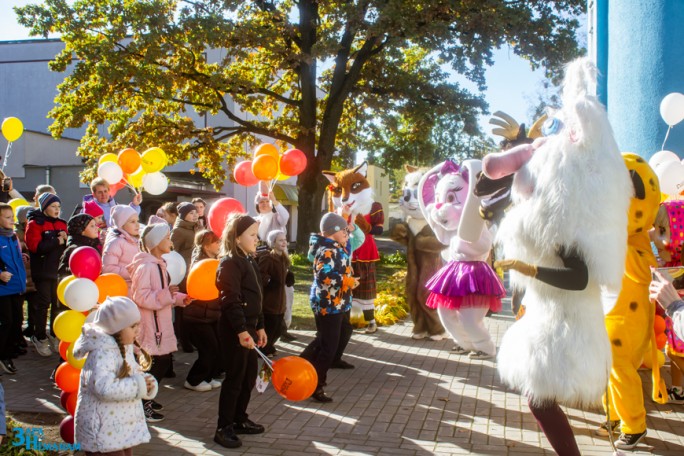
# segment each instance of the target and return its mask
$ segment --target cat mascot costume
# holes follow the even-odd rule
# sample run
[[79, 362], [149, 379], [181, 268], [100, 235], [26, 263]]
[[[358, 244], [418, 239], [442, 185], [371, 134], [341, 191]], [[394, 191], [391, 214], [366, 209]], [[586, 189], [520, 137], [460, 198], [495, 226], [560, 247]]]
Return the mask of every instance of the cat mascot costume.
[[499, 278], [486, 261], [491, 250], [493, 237], [479, 213], [480, 200], [473, 192], [477, 177], [481, 170], [481, 160], [466, 160], [460, 165], [448, 159], [424, 174], [419, 184], [418, 193], [420, 206], [425, 218], [440, 242], [448, 246], [448, 262], [427, 282], [426, 287], [431, 293], [427, 301], [427, 306], [436, 310], [444, 327], [457, 344], [454, 350], [459, 354], [469, 353], [471, 359], [489, 359], [496, 355], [496, 346], [484, 324], [484, 319], [488, 311], [497, 312], [501, 310], [501, 300], [506, 294]]
[[426, 304], [429, 292], [425, 287], [426, 282], [442, 267], [441, 253], [446, 247], [435, 236], [420, 209], [418, 198], [418, 187], [420, 180], [425, 173], [424, 169], [406, 164], [404, 168], [407, 173], [404, 179], [403, 193], [399, 201], [400, 208], [405, 216], [405, 222], [396, 223], [391, 233], [392, 239], [407, 246], [407, 270], [405, 286], [407, 303], [409, 307], [411, 318], [414, 324], [412, 338], [418, 340], [425, 338], [438, 341], [443, 338], [444, 330], [436, 310], [429, 308]]
[[607, 385], [611, 368], [611, 347], [604, 323], [602, 289], [619, 294], [625, 265], [627, 241], [628, 211], [633, 190], [630, 177], [616, 143], [604, 108], [588, 90], [595, 82], [595, 68], [586, 59], [580, 59], [567, 66], [562, 95], [563, 108], [544, 124], [544, 136], [530, 145], [521, 145], [499, 154], [490, 154], [483, 159], [483, 171], [492, 180], [515, 174], [512, 189], [513, 204], [504, 217], [497, 235], [503, 246], [505, 259], [496, 265], [512, 271], [511, 280], [525, 289], [526, 314], [509, 328], [502, 340], [498, 356], [498, 370], [504, 383], [526, 395], [531, 410], [555, 451], [561, 455], [580, 455], [579, 450], [567, 418], [558, 404], [581, 406], [599, 404]]

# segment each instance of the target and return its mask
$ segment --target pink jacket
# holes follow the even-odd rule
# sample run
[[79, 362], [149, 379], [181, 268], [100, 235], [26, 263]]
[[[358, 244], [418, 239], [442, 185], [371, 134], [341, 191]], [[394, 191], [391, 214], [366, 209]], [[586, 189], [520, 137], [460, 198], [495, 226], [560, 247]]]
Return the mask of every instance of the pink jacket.
[[[177, 342], [173, 327], [173, 306], [186, 306], [183, 302], [186, 295], [179, 292], [174, 294], [170, 293], [166, 263], [162, 258], [158, 258], [147, 252], [139, 252], [134, 258], [128, 269], [132, 279], [131, 298], [138, 305], [141, 314], [140, 329], [138, 340], [143, 348], [151, 355], [164, 355], [177, 351]], [[155, 310], [156, 312], [156, 326], [155, 323]]]
[[129, 292], [129, 297], [132, 297], [131, 282], [131, 276], [127, 268], [132, 262], [136, 254], [140, 252], [138, 241], [126, 232], [110, 228], [107, 233], [102, 259], [103, 266], [102, 273], [114, 273], [119, 275], [124, 278], [128, 286]]

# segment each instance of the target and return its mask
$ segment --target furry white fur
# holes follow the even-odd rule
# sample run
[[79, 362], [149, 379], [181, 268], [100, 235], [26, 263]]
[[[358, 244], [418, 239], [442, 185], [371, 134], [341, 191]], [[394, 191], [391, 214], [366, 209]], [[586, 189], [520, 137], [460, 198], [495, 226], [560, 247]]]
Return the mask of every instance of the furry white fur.
[[538, 147], [527, 164], [516, 173], [512, 192], [514, 205], [505, 216], [497, 233], [507, 259], [517, 259], [537, 266], [562, 267], [557, 251], [561, 247], [575, 249], [588, 266], [589, 282], [584, 291], [569, 291], [553, 287], [538, 280], [512, 273], [513, 282], [526, 290], [523, 303], [526, 307], [525, 316], [513, 325], [503, 338], [498, 357], [498, 370], [505, 383], [538, 402], [551, 400], [572, 406], [597, 403], [605, 391], [611, 366], [611, 351], [605, 327], [601, 302], [601, 289], [619, 290], [624, 269], [627, 240], [627, 217], [632, 191], [630, 180], [603, 107], [587, 90], [593, 83], [593, 67], [584, 59], [570, 63], [566, 71], [563, 98], [564, 108], [557, 114], [565, 128]]

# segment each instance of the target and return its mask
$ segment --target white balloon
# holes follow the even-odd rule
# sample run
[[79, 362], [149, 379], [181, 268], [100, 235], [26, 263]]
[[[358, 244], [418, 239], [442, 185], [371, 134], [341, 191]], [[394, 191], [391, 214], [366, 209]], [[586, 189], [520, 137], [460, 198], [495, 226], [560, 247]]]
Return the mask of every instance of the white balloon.
[[677, 161], [675, 162], [667, 162], [660, 165], [655, 169], [655, 171], [659, 179], [661, 192], [670, 195], [679, 195], [680, 192], [684, 190], [684, 166], [681, 162]]
[[186, 272], [186, 264], [184, 259], [179, 253], [175, 251], [170, 252], [161, 256], [166, 261], [167, 265], [167, 270], [169, 274], [170, 278], [170, 285], [178, 285], [182, 281], [185, 276]]
[[168, 179], [163, 173], [159, 172], [146, 174], [143, 178], [143, 186], [144, 190], [153, 195], [161, 195], [167, 190], [168, 186]]
[[106, 162], [99, 166], [98, 171], [98, 176], [102, 178], [106, 181], [111, 185], [115, 184], [121, 181], [123, 177], [123, 172], [121, 168], [118, 163], [112, 162]]
[[660, 114], [667, 125], [673, 126], [684, 120], [684, 94], [674, 92], [665, 96], [661, 102], [660, 107]]
[[97, 286], [94, 281], [86, 278], [77, 278], [70, 282], [67, 286], [64, 293], [65, 303], [69, 308], [76, 311], [83, 312], [88, 311], [97, 305], [97, 300], [99, 296], [99, 291]]
[[652, 155], [648, 162], [650, 167], [654, 170], [660, 165], [664, 163], [675, 161], [680, 161], [680, 158], [673, 152], [665, 150], [661, 150]]

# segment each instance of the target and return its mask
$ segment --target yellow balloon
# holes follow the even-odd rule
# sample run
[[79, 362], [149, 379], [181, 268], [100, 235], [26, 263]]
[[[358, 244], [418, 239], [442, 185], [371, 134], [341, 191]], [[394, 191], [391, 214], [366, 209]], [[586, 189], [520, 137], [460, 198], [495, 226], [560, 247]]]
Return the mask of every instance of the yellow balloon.
[[16, 212], [18, 207], [23, 206], [30, 206], [29, 202], [23, 198], [15, 198], [11, 200], [7, 203], [10, 205], [16, 214]]
[[143, 177], [147, 174], [142, 167], [139, 167], [135, 172], [129, 175], [127, 179], [130, 185], [134, 187], [139, 188], [143, 186]]
[[277, 180], [280, 181], [286, 180], [290, 178], [291, 176], [286, 175], [279, 171], [277, 176], [276, 177]]
[[81, 333], [81, 328], [85, 322], [86, 316], [80, 312], [72, 310], [60, 312], [54, 322], [54, 331], [56, 336], [63, 342], [73, 342], [77, 340]]
[[118, 162], [118, 158], [117, 154], [111, 153], [106, 153], [99, 158], [98, 163], [98, 167], [104, 163], [108, 162], [112, 162], [116, 163]]
[[75, 344], [71, 343], [67, 349], [66, 354], [67, 357], [66, 361], [73, 367], [78, 370], [82, 369], [86, 360], [86, 358], [81, 359], [77, 359], [74, 357], [73, 350]]
[[160, 147], [154, 147], [147, 150], [142, 154], [141, 159], [141, 166], [145, 173], [151, 173], [158, 172], [166, 166], [167, 162], [167, 157], [165, 153]]
[[59, 301], [66, 305], [66, 303], [64, 295], [67, 285], [77, 278], [73, 275], [71, 275], [66, 277], [59, 282], [57, 290], [57, 294]]
[[21, 120], [15, 117], [9, 117], [4, 119], [1, 127], [2, 133], [5, 138], [8, 142], [13, 142], [20, 138], [23, 133], [24, 128]]

